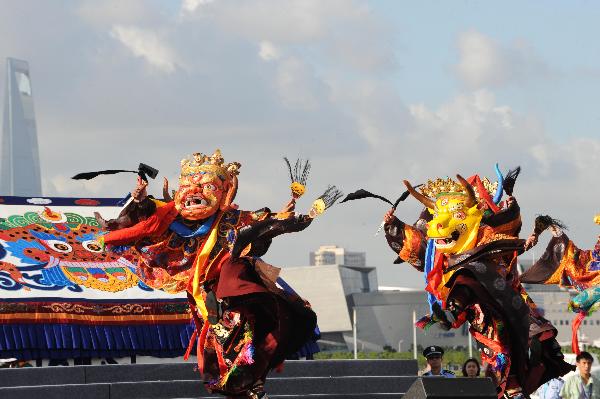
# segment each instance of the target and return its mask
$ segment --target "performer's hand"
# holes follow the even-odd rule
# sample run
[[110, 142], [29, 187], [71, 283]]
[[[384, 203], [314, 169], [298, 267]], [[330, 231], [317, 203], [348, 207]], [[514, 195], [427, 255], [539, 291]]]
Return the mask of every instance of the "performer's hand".
[[136, 188], [132, 191], [132, 197], [135, 202], [139, 202], [141, 201], [147, 197], [147, 192], [146, 187], [147, 189], [148, 182], [144, 181], [139, 175], [137, 179], [137, 184]]
[[385, 224], [389, 224], [393, 222], [396, 218], [397, 219], [393, 214], [395, 211], [396, 210], [392, 208], [385, 214], [383, 220]]
[[93, 212], [93, 214], [96, 220], [102, 229], [106, 229], [107, 228], [107, 224], [105, 219], [103, 218], [99, 212]]
[[505, 208], [509, 208], [515, 201], [515, 198], [512, 196], [508, 196], [505, 201]]
[[532, 233], [527, 239], [525, 243], [524, 247], [526, 251], [530, 249], [537, 244], [538, 240], [538, 236], [534, 233]]
[[559, 227], [555, 225], [551, 225], [549, 228], [550, 231], [553, 236], [554, 237], [558, 237], [562, 236], [563, 232], [563, 230]]
[[167, 178], [165, 176], [163, 179], [163, 200], [167, 202], [169, 202], [173, 200], [169, 192], [169, 183]]
[[600, 214], [599, 214], [595, 216], [594, 219], [594, 223], [599, 224], [600, 226]]
[[295, 209], [296, 203], [296, 199], [292, 197], [289, 202], [285, 205], [284, 206], [280, 213], [293, 212]]

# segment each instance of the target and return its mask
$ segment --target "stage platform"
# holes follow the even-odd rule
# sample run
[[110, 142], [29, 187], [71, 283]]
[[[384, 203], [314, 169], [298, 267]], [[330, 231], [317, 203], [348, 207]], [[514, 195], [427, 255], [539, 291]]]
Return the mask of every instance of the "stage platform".
[[[471, 379], [463, 378], [449, 379], [428, 377], [424, 379], [417, 377], [417, 362], [413, 360], [292, 360], [286, 362], [282, 373], [273, 372], [267, 382], [266, 390], [270, 399], [310, 398], [315, 399], [394, 399], [467, 398], [496, 399], [495, 390], [490, 380], [481, 378]], [[207, 393], [195, 370], [195, 362], [181, 363], [133, 364], [120, 365], [84, 366], [33, 367], [15, 369], [0, 369], [0, 398], [33, 399], [192, 399], [224, 398]]]
[[[22, 368], [18, 369], [0, 369], [0, 397], [22, 399], [95, 399], [188, 398], [222, 398], [222, 396], [208, 394], [194, 369], [196, 365], [192, 361], [185, 363], [172, 363], [117, 365]], [[417, 379], [417, 362], [413, 360], [315, 360], [311, 361], [287, 361], [282, 373], [273, 372], [267, 382], [266, 390], [270, 399], [297, 398], [328, 399], [389, 398], [402, 398]], [[479, 396], [464, 396], [474, 398]]]

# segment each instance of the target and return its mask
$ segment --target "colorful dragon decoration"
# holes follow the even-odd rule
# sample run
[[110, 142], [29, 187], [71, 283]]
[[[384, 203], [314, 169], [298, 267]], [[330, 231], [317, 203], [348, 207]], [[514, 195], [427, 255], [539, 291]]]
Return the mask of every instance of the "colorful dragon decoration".
[[134, 286], [149, 289], [137, 276], [134, 265], [121, 254], [105, 253], [101, 244], [97, 238], [101, 232], [94, 217], [86, 217], [73, 213], [62, 213], [53, 211], [47, 206], [41, 213], [29, 212], [24, 215], [14, 215], [0, 222], [0, 243], [6, 253], [0, 262], [0, 270], [7, 272], [12, 279], [6, 279], [2, 289], [27, 289], [58, 290], [66, 287], [73, 291], [81, 291], [85, 287], [110, 292], [121, 291]]
[[[79, 213], [69, 212], [60, 206], [37, 206], [29, 205], [24, 213], [11, 214], [11, 206], [3, 208], [4, 213], [0, 223], [0, 321], [5, 338], [0, 341], [0, 352], [5, 357], [14, 357], [24, 360], [105, 357], [125, 357], [133, 354], [159, 356], [178, 356], [184, 351], [191, 332], [189, 324], [189, 308], [182, 296], [167, 294], [146, 285], [135, 264], [133, 251], [110, 253], [103, 250], [100, 237], [105, 233], [94, 217], [80, 215], [90, 210], [80, 209]], [[165, 333], [173, 334], [174, 339], [160, 340]], [[99, 201], [86, 200], [92, 206]], [[8, 337], [21, 336], [16, 340]]]

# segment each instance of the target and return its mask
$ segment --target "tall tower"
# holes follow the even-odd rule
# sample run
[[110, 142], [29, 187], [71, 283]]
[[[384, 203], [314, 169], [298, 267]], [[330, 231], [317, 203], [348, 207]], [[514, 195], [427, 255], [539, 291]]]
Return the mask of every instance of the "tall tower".
[[42, 196], [38, 144], [31, 84], [28, 63], [25, 61], [7, 58], [7, 76], [5, 88], [4, 113], [2, 141], [2, 156], [0, 178], [0, 195], [29, 196]]

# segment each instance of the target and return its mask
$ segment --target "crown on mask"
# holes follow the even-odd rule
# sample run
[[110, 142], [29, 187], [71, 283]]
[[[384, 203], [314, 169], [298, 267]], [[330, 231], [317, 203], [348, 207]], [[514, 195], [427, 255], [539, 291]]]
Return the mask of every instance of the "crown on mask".
[[[443, 179], [439, 178], [433, 180], [428, 180], [427, 183], [420, 187], [419, 189], [423, 195], [432, 199], [436, 198], [442, 194], [461, 194], [465, 195], [467, 194], [464, 187], [458, 182], [450, 178]], [[487, 176], [480, 180], [488, 194], [489, 195], [494, 195], [498, 187], [498, 182], [491, 183]], [[482, 199], [479, 193], [477, 184], [472, 187], [478, 200]]]
[[238, 175], [241, 164], [237, 162], [225, 163], [220, 150], [218, 149], [210, 156], [200, 153], [195, 153], [181, 161], [180, 184], [185, 181], [191, 176], [198, 174], [203, 174], [208, 173], [216, 175], [223, 181], [228, 181], [234, 176]]
[[458, 182], [450, 178], [443, 179], [439, 178], [433, 180], [428, 180], [426, 184], [422, 185], [419, 189], [424, 196], [434, 199], [441, 194], [448, 193], [459, 193], [466, 194], [466, 193], [462, 185]]

